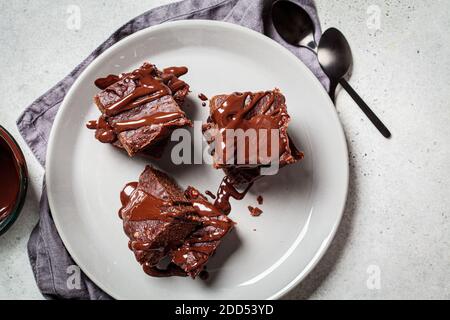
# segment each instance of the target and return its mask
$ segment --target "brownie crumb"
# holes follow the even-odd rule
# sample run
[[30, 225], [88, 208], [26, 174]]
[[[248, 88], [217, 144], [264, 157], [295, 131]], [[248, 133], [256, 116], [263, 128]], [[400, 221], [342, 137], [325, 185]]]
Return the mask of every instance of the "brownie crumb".
[[213, 199], [216, 199], [216, 197], [211, 191], [207, 190], [205, 192], [206, 196], [207, 195]]
[[257, 207], [248, 206], [248, 208], [252, 216], [256, 217], [261, 215], [263, 212], [262, 210]]
[[205, 101], [209, 100], [208, 99], [203, 93], [200, 93], [198, 96], [200, 100]]
[[264, 200], [262, 196], [260, 194], [257, 198], [257, 201], [259, 205], [262, 205]]

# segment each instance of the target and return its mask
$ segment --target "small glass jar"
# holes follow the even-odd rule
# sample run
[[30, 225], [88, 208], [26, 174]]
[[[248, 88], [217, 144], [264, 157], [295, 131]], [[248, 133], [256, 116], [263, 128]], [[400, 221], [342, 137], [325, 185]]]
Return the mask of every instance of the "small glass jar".
[[[9, 206], [10, 208], [6, 213], [3, 218], [0, 218], [0, 235], [4, 234], [12, 225], [15, 222], [21, 211], [25, 200], [28, 184], [28, 173], [25, 158], [19, 146], [15, 140], [7, 130], [0, 125], [0, 138], [2, 145], [1, 152], [7, 152], [8, 154], [1, 155], [7, 157], [11, 157], [17, 172], [17, 179], [19, 180], [13, 183], [17, 183], [18, 187], [17, 195], [12, 199]], [[8, 183], [12, 182], [5, 181], [4, 177], [0, 176], [0, 182], [8, 187]], [[0, 175], [2, 174], [1, 169], [0, 170]]]

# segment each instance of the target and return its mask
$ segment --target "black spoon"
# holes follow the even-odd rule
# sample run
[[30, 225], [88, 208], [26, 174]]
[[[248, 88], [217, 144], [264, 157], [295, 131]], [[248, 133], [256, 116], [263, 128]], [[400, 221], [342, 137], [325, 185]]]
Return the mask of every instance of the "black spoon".
[[352, 64], [352, 56], [349, 44], [341, 32], [334, 28], [328, 29], [322, 36], [318, 47], [314, 39], [314, 34], [315, 28], [310, 16], [304, 9], [291, 1], [279, 0], [272, 5], [272, 17], [274, 25], [277, 31], [284, 40], [292, 45], [305, 47], [317, 53], [319, 62], [323, 70], [330, 80], [330, 96], [333, 101], [335, 100], [335, 92], [338, 82], [346, 90], [362, 110], [384, 137], [390, 138], [391, 134], [387, 128], [344, 78], [348, 72]]

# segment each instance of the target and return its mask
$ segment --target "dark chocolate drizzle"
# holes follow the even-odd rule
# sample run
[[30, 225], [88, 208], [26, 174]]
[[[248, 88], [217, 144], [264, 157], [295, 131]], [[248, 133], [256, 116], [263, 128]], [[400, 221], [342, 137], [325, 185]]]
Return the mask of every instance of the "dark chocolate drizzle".
[[234, 185], [230, 182], [230, 178], [227, 176], [225, 176], [222, 181], [217, 192], [217, 197], [215, 201], [214, 206], [218, 208], [225, 214], [229, 214], [231, 210], [230, 197], [231, 197], [237, 200], [242, 200], [245, 196], [253, 184], [253, 183], [248, 184], [245, 189], [241, 192], [238, 191]]
[[[160, 277], [175, 276], [186, 276], [186, 273], [177, 265], [186, 265], [186, 256], [190, 254], [195, 254], [195, 261], [190, 261], [186, 267], [189, 274], [201, 265], [205, 263], [214, 251], [218, 241], [232, 228], [233, 222], [194, 188], [190, 187], [186, 190], [185, 195], [187, 200], [185, 204], [192, 206], [196, 214], [189, 215], [184, 217], [188, 220], [198, 222], [201, 227], [192, 233], [185, 241], [182, 245], [171, 253], [172, 261], [166, 269], [161, 269], [154, 265], [144, 263], [143, 268], [146, 273], [152, 276]], [[142, 221], [147, 220], [170, 221], [177, 217], [176, 213], [172, 213], [168, 208], [174, 205], [172, 202], [160, 199], [149, 194], [140, 189], [137, 182], [131, 182], [126, 185], [121, 192], [120, 197], [122, 206], [119, 212], [119, 216], [130, 221]], [[150, 248], [150, 244], [146, 242], [137, 240], [129, 240], [129, 248], [132, 250], [150, 250], [159, 248]]]
[[191, 218], [202, 223], [202, 227], [191, 235], [185, 242], [184, 245], [177, 250], [172, 255], [172, 261], [177, 264], [182, 264], [186, 262], [186, 257], [193, 253], [195, 254], [196, 259], [189, 264], [189, 270], [193, 270], [204, 264], [214, 251], [218, 241], [220, 241], [230, 230], [232, 228], [233, 222], [225, 216], [223, 214], [217, 207], [209, 202], [206, 197], [200, 194], [196, 189], [189, 187], [185, 193], [187, 197], [191, 202], [199, 217], [193, 217]]
[[114, 123], [113, 127], [116, 132], [121, 132], [129, 130], [134, 130], [139, 128], [143, 126], [148, 126], [156, 124], [162, 124], [160, 123], [168, 124], [173, 121], [183, 117], [184, 115], [180, 112], [156, 112], [156, 113], [140, 118], [136, 120], [132, 120], [119, 122]]
[[86, 126], [90, 129], [95, 129], [96, 131], [95, 136], [100, 142], [105, 143], [111, 143], [118, 139], [117, 138], [116, 134], [113, 129], [105, 119], [103, 116], [100, 116], [98, 120], [91, 120], [87, 122]]
[[[219, 107], [212, 111], [211, 116], [211, 120], [217, 125], [224, 141], [226, 141], [226, 130], [230, 129], [234, 130], [241, 129], [245, 132], [247, 130], [256, 130], [256, 141], [247, 141], [245, 151], [245, 163], [237, 163], [238, 166], [250, 165], [249, 143], [258, 145], [260, 130], [266, 130], [267, 134], [266, 139], [268, 139], [266, 156], [272, 157], [272, 147], [270, 129], [282, 130], [281, 125], [290, 118], [285, 111], [272, 107], [275, 100], [275, 93], [271, 91], [254, 93], [248, 92], [241, 93], [237, 92], [227, 96], [225, 100], [221, 103]], [[278, 155], [285, 149], [288, 142], [284, 134], [279, 134]], [[227, 160], [234, 155], [227, 154], [226, 144], [223, 144], [222, 153], [223, 164], [227, 163]], [[253, 112], [254, 107], [261, 108], [257, 113]]]
[[128, 75], [123, 80], [124, 82], [133, 81], [136, 85], [135, 90], [108, 106], [105, 106], [105, 114], [108, 116], [112, 116], [127, 110], [132, 109], [141, 105], [158, 99], [166, 95], [171, 95], [172, 93], [169, 87], [162, 81], [156, 78], [156, 66], [146, 63], [145, 64]]
[[[282, 124], [290, 118], [284, 109], [276, 108], [272, 108], [275, 101], [275, 92], [271, 91], [253, 93], [251, 92], [236, 92], [227, 96], [216, 109], [212, 110], [211, 115], [211, 122], [216, 124], [224, 141], [226, 141], [226, 129], [258, 130], [255, 137], [259, 140], [259, 129], [268, 130], [274, 129], [281, 130]], [[243, 199], [248, 191], [251, 187], [252, 183], [247, 184], [245, 190], [241, 192], [237, 190], [230, 177], [225, 176], [217, 192], [217, 198], [214, 205], [222, 210], [226, 215], [231, 211], [230, 199], [231, 197], [239, 200]], [[278, 148], [278, 157], [285, 148], [288, 142], [284, 135], [280, 133]], [[248, 145], [246, 145], [244, 164], [238, 163], [235, 167], [246, 167], [250, 166]], [[226, 163], [228, 158], [235, 155], [227, 155], [226, 144], [217, 144], [215, 146], [222, 145], [222, 156], [223, 161], [222, 165]], [[273, 150], [270, 142], [268, 139], [267, 149], [266, 155], [272, 157]], [[248, 143], [256, 143], [258, 146], [258, 141], [249, 141]], [[266, 136], [269, 139], [270, 133], [269, 131]], [[256, 112], [252, 109], [259, 108]]]
[[[105, 116], [109, 117], [145, 104], [177, 91], [186, 86], [186, 83], [178, 78], [188, 72], [187, 67], [170, 67], [165, 69], [162, 73], [158, 71], [154, 65], [145, 62], [144, 65], [131, 73], [125, 73], [118, 75], [109, 75], [106, 77], [95, 80], [95, 85], [102, 90], [106, 90], [107, 88], [120, 80], [126, 81], [132, 81], [137, 85], [134, 91], [108, 106], [105, 106]], [[107, 143], [111, 143], [117, 140], [117, 134], [124, 131], [133, 130], [137, 129], [143, 126], [147, 126], [155, 124], [169, 123], [184, 116], [182, 112], [160, 112], [138, 119], [127, 121], [117, 122], [112, 125], [110, 125], [103, 115], [97, 121], [93, 120], [87, 123], [87, 128], [97, 130], [96, 137], [100, 142]]]
[[122, 219], [126, 218], [130, 221], [142, 221], [149, 220], [170, 221], [178, 215], [177, 211], [164, 210], [173, 205], [171, 202], [163, 200], [147, 193], [137, 187], [137, 183], [133, 182], [126, 185], [121, 192], [120, 197], [123, 205], [119, 211], [119, 215]]
[[138, 182], [131, 182], [127, 184], [126, 184], [120, 194], [120, 198], [122, 206], [126, 206], [129, 202], [132, 194], [136, 189], [138, 185]]
[[184, 66], [179, 67], [173, 66], [174, 67], [170, 67], [163, 69], [163, 74], [172, 75], [176, 77], [179, 77], [186, 74], [188, 72], [188, 68]]
[[100, 78], [96, 79], [94, 83], [99, 89], [104, 90], [108, 87], [117, 82], [121, 79], [121, 75], [118, 76], [116, 75], [111, 74], [104, 78]]
[[213, 199], [216, 199], [216, 195], [209, 190], [206, 190], [205, 193], [207, 195]]

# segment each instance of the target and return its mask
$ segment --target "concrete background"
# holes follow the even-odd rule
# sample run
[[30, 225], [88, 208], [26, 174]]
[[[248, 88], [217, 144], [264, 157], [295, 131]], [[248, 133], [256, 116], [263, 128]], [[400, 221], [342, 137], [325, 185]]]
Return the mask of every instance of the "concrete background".
[[[415, 299], [450, 299], [450, 89], [450, 35], [450, 3], [446, 1], [316, 0], [323, 27], [336, 26], [347, 36], [352, 46], [355, 62], [351, 83], [393, 132], [393, 138], [387, 141], [377, 133], [344, 91], [337, 98], [337, 108], [349, 142], [351, 174], [350, 191], [344, 218], [334, 241], [324, 258], [307, 279], [289, 294], [286, 298], [341, 299]], [[69, 72], [114, 30], [133, 17], [153, 7], [170, 1], [117, 0], [113, 1], [63, 0], [21, 1], [0, 1], [0, 67], [2, 78], [0, 85], [0, 122], [18, 138], [27, 157], [31, 181], [27, 202], [20, 218], [8, 233], [0, 238], [0, 299], [41, 299], [32, 274], [26, 251], [28, 237], [38, 218], [38, 201], [41, 190], [43, 171], [19, 136], [14, 122], [24, 108]], [[81, 29], [76, 31], [67, 29], [68, 9], [71, 4], [81, 8]]]

